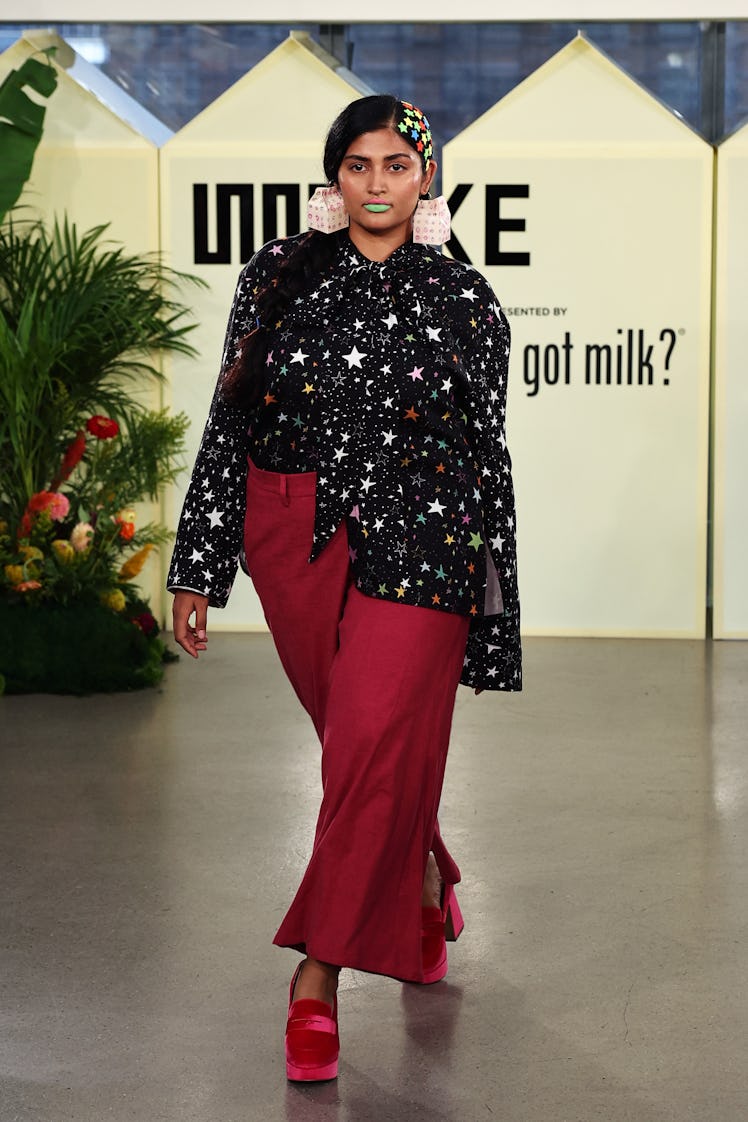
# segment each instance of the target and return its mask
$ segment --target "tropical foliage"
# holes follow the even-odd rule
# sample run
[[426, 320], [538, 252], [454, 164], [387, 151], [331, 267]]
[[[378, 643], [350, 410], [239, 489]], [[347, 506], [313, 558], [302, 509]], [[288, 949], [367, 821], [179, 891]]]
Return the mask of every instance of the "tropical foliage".
[[[41, 222], [9, 222], [0, 228], [0, 519], [17, 525], [32, 494], [47, 489], [56, 477], [64, 454], [87, 418], [97, 414], [114, 418], [126, 431], [128, 447], [97, 454], [95, 463], [88, 457], [88, 472], [78, 478], [79, 497], [88, 502], [97, 478], [119, 471], [128, 490], [127, 502], [156, 497], [159, 486], [173, 477], [173, 453], [157, 464], [152, 458], [156, 421], [148, 422], [138, 394], [146, 380], [160, 379], [158, 354], [165, 352], [193, 353], [186, 336], [193, 327], [186, 320], [187, 309], [172, 296], [177, 283], [187, 280], [153, 259], [128, 256], [121, 247], [106, 242], [104, 226], [80, 234], [67, 220], [48, 231]], [[164, 436], [170, 429], [165, 418], [160, 426]]]
[[[159, 630], [133, 583], [151, 551], [170, 536], [159, 524], [136, 525], [135, 503], [155, 499], [181, 468], [187, 417], [146, 408], [143, 386], [160, 378], [158, 356], [166, 352], [192, 353], [186, 307], [176, 298], [176, 286], [196, 282], [163, 266], [157, 259], [128, 256], [121, 247], [106, 241], [104, 226], [81, 233], [65, 220], [48, 231], [41, 222], [8, 221], [0, 229], [0, 590], [6, 609], [94, 604], [96, 611], [119, 615], [152, 635]], [[0, 669], [9, 674], [0, 648]]]

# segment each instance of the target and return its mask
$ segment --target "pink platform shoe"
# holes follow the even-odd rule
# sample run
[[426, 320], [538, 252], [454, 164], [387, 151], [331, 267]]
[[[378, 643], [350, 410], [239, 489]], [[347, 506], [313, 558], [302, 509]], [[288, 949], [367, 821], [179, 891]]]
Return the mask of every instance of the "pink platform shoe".
[[430, 984], [440, 980], [446, 976], [448, 967], [446, 942], [456, 940], [463, 929], [464, 921], [454, 891], [454, 886], [450, 884], [443, 884], [441, 908], [434, 906], [422, 906], [422, 940], [423, 984]]
[[339, 1042], [337, 1008], [337, 997], [331, 1008], [327, 1003], [312, 999], [294, 1000], [295, 987], [303, 962], [296, 969], [290, 984], [288, 1017], [285, 1036], [285, 1047], [287, 1078], [292, 1081], [311, 1082], [336, 1079], [338, 1072]]

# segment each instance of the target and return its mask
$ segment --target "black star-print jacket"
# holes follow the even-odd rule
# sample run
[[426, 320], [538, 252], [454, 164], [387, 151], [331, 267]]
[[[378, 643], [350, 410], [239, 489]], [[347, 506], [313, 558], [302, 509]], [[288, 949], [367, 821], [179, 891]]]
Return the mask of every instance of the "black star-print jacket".
[[[362, 256], [343, 230], [334, 266], [289, 311], [269, 337], [264, 403], [249, 414], [223, 400], [217, 387], [182, 513], [167, 587], [186, 588], [208, 595], [212, 606], [225, 607], [242, 552], [247, 457], [266, 470], [285, 472], [317, 471], [316, 524], [310, 560], [312, 564], [341, 522], [346, 519], [352, 569], [359, 590], [370, 596], [472, 616], [462, 683], [502, 691], [521, 689], [521, 656], [516, 568], [514, 496], [504, 429], [509, 347], [509, 327], [489, 284], [476, 270], [420, 245], [407, 242], [382, 263]], [[254, 296], [270, 279], [301, 235], [266, 244], [241, 272], [227, 332], [221, 373], [233, 362], [239, 340], [255, 325]]]

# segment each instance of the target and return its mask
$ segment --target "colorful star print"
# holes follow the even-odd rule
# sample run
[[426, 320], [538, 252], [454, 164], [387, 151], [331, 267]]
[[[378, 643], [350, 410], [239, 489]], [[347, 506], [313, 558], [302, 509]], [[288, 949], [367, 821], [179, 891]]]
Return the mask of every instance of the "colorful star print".
[[433, 141], [429, 122], [421, 110], [410, 103], [401, 101], [402, 109], [402, 119], [395, 125], [401, 133], [409, 136], [416, 148], [422, 156], [426, 166], [433, 156]]

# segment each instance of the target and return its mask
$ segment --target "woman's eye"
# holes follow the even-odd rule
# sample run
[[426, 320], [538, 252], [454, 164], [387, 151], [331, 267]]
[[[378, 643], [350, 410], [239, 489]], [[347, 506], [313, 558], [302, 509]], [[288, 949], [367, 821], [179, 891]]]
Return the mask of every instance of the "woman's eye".
[[395, 163], [391, 165], [391, 170], [397, 171], [402, 170], [404, 169], [404, 165], [403, 165], [399, 163]]

